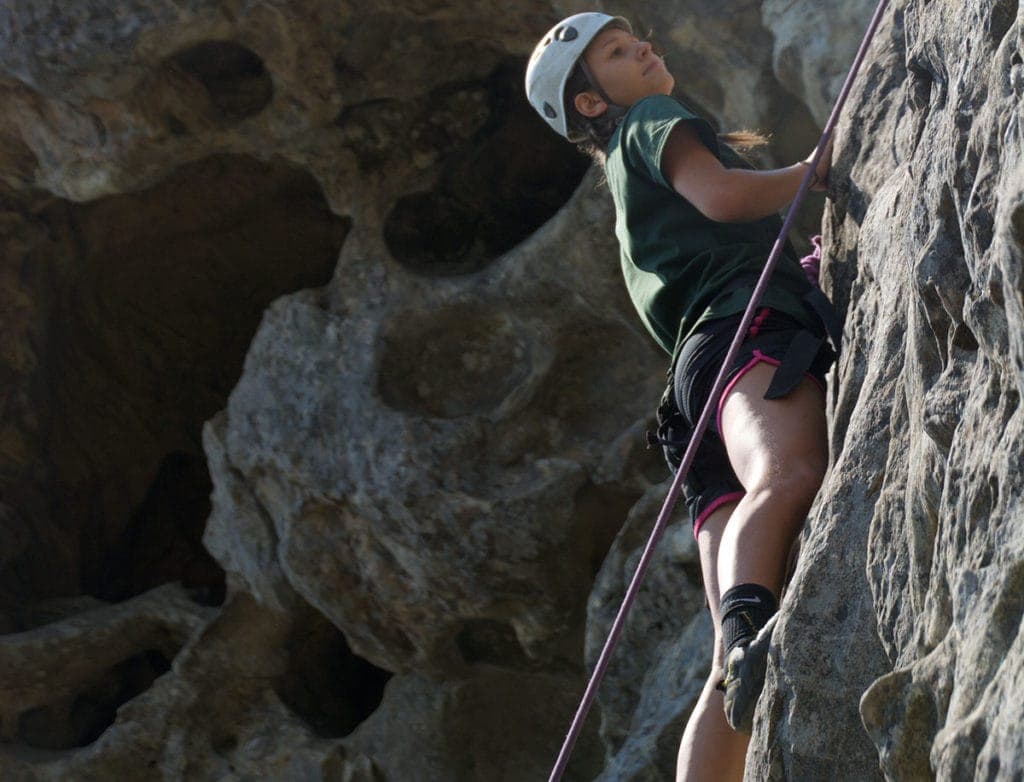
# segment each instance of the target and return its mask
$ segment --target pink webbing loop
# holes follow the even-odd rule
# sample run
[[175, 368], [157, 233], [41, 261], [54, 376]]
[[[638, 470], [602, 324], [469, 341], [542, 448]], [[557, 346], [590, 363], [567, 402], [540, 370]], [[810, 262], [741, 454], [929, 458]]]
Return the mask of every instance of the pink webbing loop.
[[595, 696], [623, 627], [625, 619], [644, 578], [654, 551], [676, 502], [681, 484], [691, 465], [699, 443], [707, 428], [724, 386], [728, 368], [733, 363], [780, 256], [786, 238], [818, 165], [825, 146], [838, 120], [855, 78], [888, 4], [888, 0], [880, 0], [809, 164], [760, 277], [745, 311], [694, 431], [619, 609], [549, 778], [549, 782], [558, 782], [561, 778]]

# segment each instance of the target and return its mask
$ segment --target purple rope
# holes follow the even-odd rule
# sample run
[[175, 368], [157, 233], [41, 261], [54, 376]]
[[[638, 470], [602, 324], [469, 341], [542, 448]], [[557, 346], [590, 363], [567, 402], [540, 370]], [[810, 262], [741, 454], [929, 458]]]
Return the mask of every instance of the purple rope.
[[620, 635], [627, 615], [643, 581], [654, 551], [676, 502], [681, 484], [691, 465], [698, 447], [726, 382], [727, 369], [734, 361], [779, 258], [787, 236], [829, 138], [889, 1], [880, 0], [878, 5], [818, 143], [811, 161], [789, 208], [782, 227], [738, 327], [668, 493], [620, 607], [549, 778], [549, 782], [558, 782], [562, 776]]

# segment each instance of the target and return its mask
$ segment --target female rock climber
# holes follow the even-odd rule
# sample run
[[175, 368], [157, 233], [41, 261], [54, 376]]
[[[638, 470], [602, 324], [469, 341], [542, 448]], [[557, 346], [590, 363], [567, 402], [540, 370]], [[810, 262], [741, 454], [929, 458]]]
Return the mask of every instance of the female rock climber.
[[[659, 412], [659, 440], [676, 467], [688, 440], [679, 435], [696, 424], [755, 283], [782, 225], [777, 212], [794, 198], [810, 159], [776, 170], [755, 170], [729, 146], [753, 140], [750, 133], [717, 136], [708, 122], [671, 96], [675, 81], [649, 43], [636, 38], [627, 20], [598, 13], [580, 13], [562, 20], [540, 40], [527, 67], [526, 86], [530, 103], [557, 133], [585, 147], [602, 165], [614, 201], [622, 270], [634, 307], [656, 342], [671, 356], [669, 387]], [[713, 668], [684, 731], [678, 756], [677, 781], [741, 779], [754, 709], [764, 681], [767, 650], [790, 551], [828, 467], [823, 377], [834, 356], [826, 338], [830, 307], [788, 244], [735, 363], [712, 422], [683, 485], [700, 554], [704, 583], [715, 631]], [[813, 175], [811, 188], [823, 191], [832, 153], [828, 147]]]

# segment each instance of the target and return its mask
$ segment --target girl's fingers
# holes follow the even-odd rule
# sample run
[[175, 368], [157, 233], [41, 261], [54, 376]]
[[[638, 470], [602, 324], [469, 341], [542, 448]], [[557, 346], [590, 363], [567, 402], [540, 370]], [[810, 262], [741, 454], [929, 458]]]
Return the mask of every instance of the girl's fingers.
[[819, 183], [815, 190], [823, 190], [827, 189], [826, 181], [831, 165], [833, 138], [831, 134], [824, 148], [816, 169], [816, 173], [818, 177]]

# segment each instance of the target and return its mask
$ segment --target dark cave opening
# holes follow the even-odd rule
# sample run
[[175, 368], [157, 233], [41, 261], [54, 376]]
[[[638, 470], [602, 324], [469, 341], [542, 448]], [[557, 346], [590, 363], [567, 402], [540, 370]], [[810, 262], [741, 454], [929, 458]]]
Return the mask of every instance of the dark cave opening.
[[180, 581], [197, 602], [207, 605], [220, 605], [225, 597], [224, 572], [202, 545], [202, 537], [211, 508], [210, 495], [213, 487], [204, 460], [196, 453], [173, 452], [163, 458], [154, 479], [141, 503], [132, 515], [124, 534], [107, 554], [105, 564], [99, 571], [100, 580], [95, 590], [97, 597], [111, 602], [145, 592], [164, 583]]
[[[504, 61], [478, 88], [483, 89], [486, 119], [478, 131], [466, 140], [453, 140], [438, 129], [421, 137], [440, 139], [448, 146], [442, 157], [442, 173], [436, 186], [429, 191], [408, 194], [397, 201], [385, 222], [384, 235], [389, 249], [398, 262], [420, 272], [433, 275], [453, 275], [479, 270], [529, 236], [563, 206], [575, 190], [589, 166], [589, 159], [551, 131], [537, 116], [526, 100], [521, 77], [526, 64], [516, 58]], [[428, 106], [443, 105], [448, 94], [467, 90], [467, 84], [446, 86], [429, 97]]]
[[382, 701], [385, 685], [392, 675], [352, 652], [341, 632], [318, 613], [298, 622], [287, 646], [288, 672], [275, 683], [275, 691], [284, 703], [307, 723], [316, 734], [325, 738], [340, 738], [350, 734], [375, 711]]
[[263, 162], [243, 156], [217, 156], [183, 167], [151, 189], [79, 205], [57, 201], [40, 214], [52, 243], [41, 247], [24, 263], [46, 315], [39, 343], [40, 470], [17, 486], [15, 507], [33, 528], [28, 547], [4, 573], [0, 592], [16, 600], [35, 600], [61, 595], [90, 594], [108, 601], [121, 601], [161, 583], [181, 581], [199, 603], [218, 604], [224, 596], [224, 573], [202, 547], [201, 536], [209, 510], [210, 478], [201, 441], [202, 424], [223, 408], [241, 373], [246, 352], [266, 307], [283, 294], [328, 283], [351, 222], [331, 212], [319, 184], [307, 171], [279, 162]]
[[272, 100], [274, 90], [272, 80], [259, 56], [249, 49], [231, 41], [207, 41], [189, 47], [170, 58], [169, 63], [199, 81], [203, 86], [213, 106], [226, 121], [237, 121], [260, 113]]
[[149, 688], [158, 677], [170, 670], [170, 662], [159, 650], [147, 650], [130, 657], [97, 677], [91, 684], [74, 695], [59, 702], [36, 708], [19, 715], [16, 739], [24, 745], [38, 749], [59, 750], [78, 748], [91, 744], [115, 721], [118, 708]]

